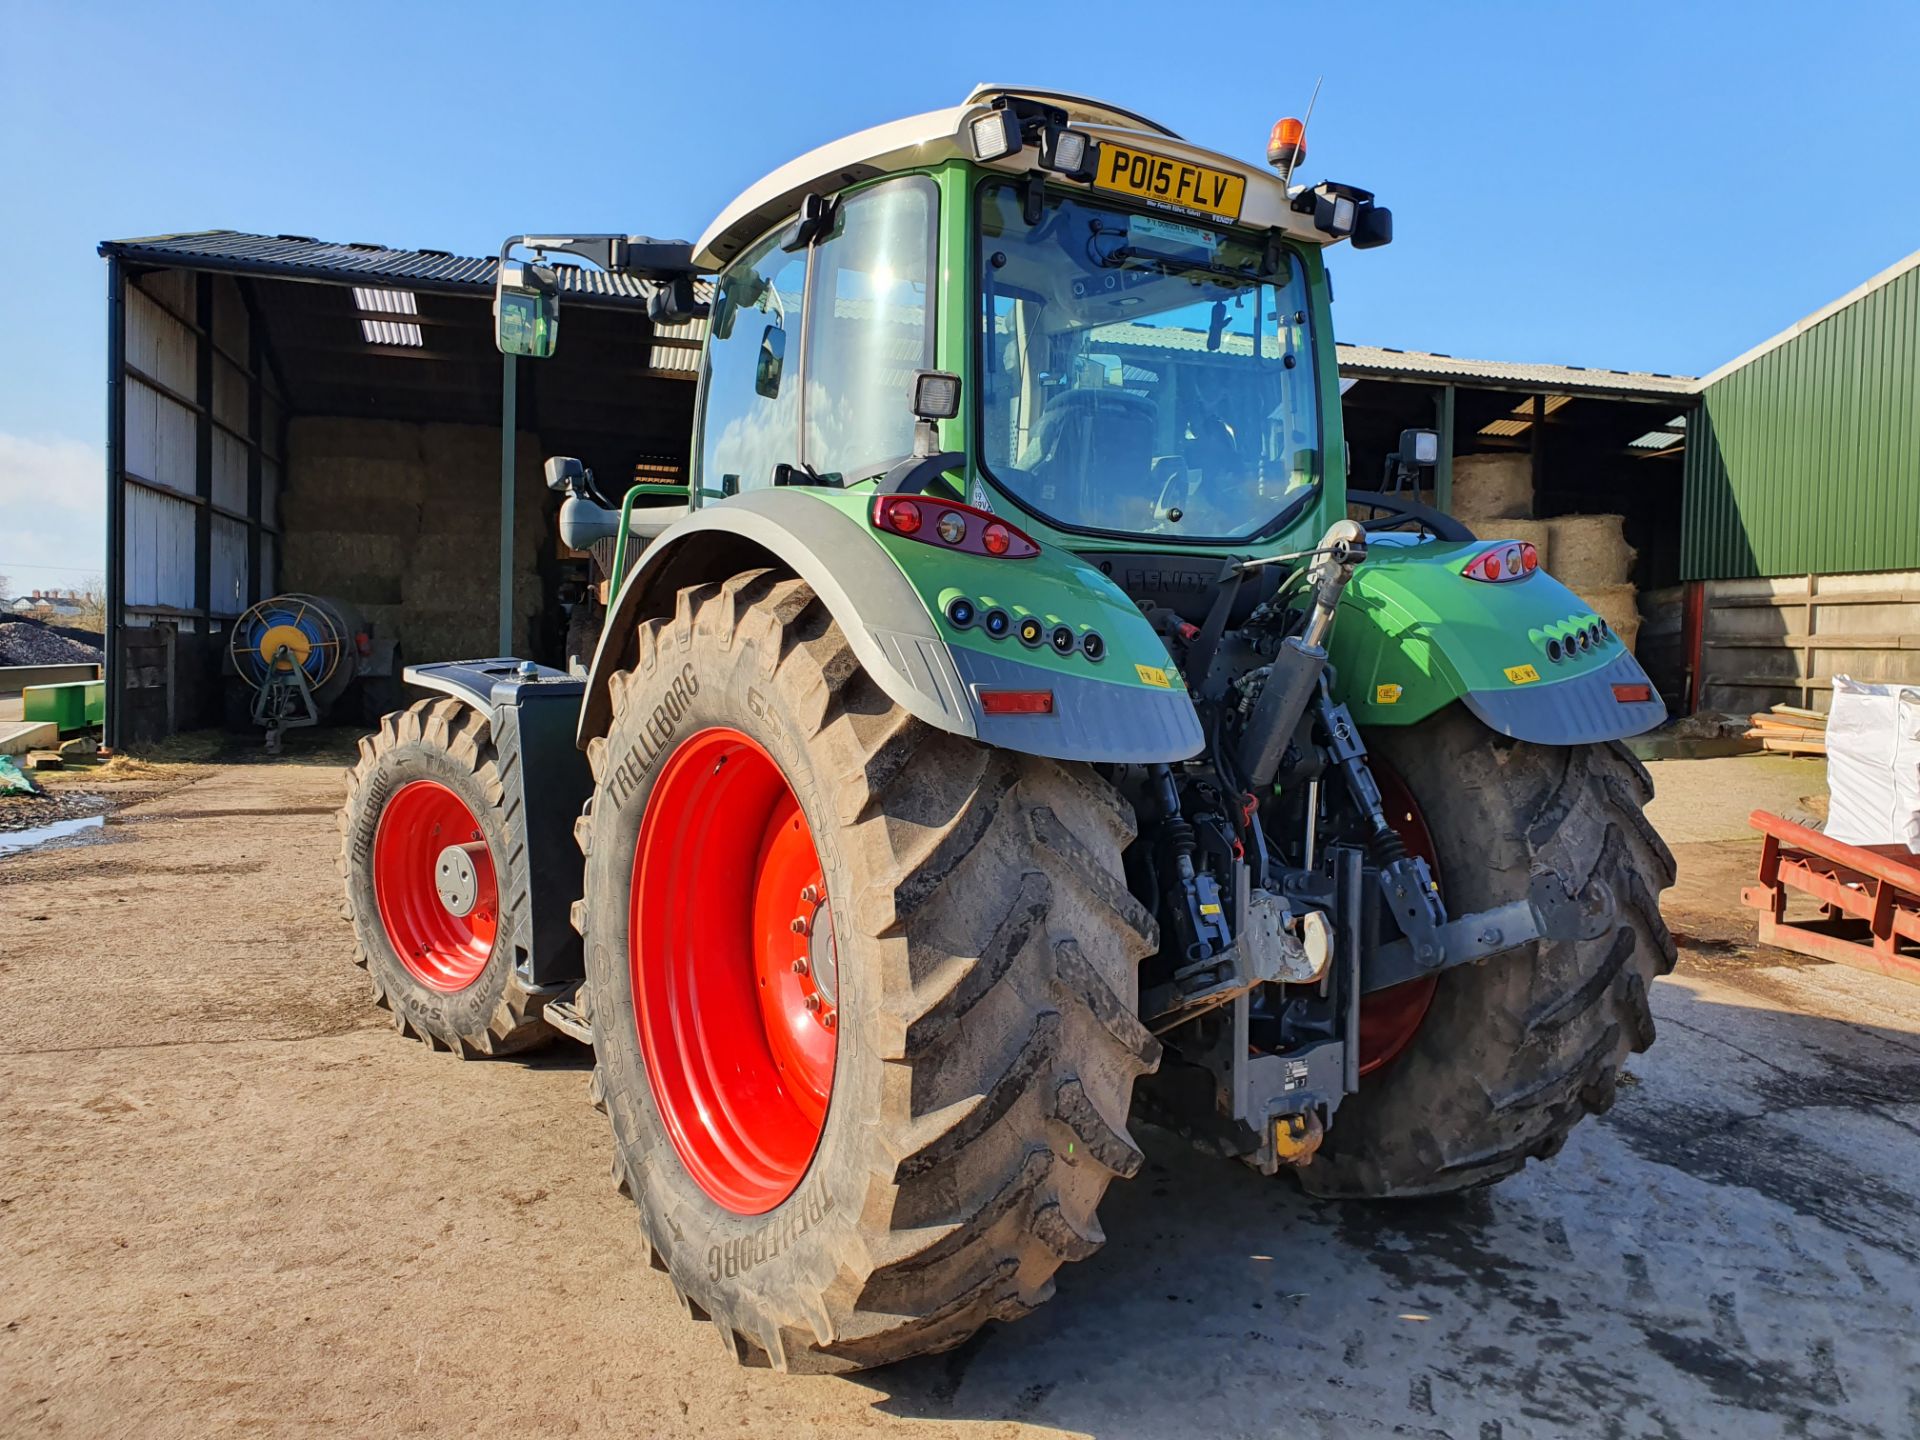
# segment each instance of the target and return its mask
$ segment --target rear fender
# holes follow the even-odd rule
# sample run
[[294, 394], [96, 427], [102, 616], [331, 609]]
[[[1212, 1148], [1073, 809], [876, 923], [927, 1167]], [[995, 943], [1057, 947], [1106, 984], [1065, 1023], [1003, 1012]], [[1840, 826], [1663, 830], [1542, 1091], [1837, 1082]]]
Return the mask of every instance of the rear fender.
[[[1636, 735], [1665, 721], [1667, 710], [1648, 677], [1623, 642], [1613, 635], [1580, 649], [1578, 637], [1600, 619], [1593, 608], [1543, 570], [1511, 583], [1489, 583], [1462, 576], [1464, 565], [1498, 541], [1377, 546], [1346, 589], [1329, 646], [1342, 698], [1361, 725], [1413, 725], [1458, 699], [1496, 733], [1539, 744], [1576, 745]], [[1550, 659], [1549, 641], [1559, 641], [1563, 659]]]
[[[673, 615], [679, 590], [765, 566], [806, 581], [836, 620], [868, 674], [893, 702], [930, 726], [999, 747], [1062, 759], [1137, 763], [1185, 758], [1199, 751], [1203, 737], [1192, 705], [1151, 626], [1111, 583], [1073, 556], [1055, 550], [1031, 561], [995, 561], [944, 553], [918, 542], [880, 538], [864, 519], [868, 496], [783, 488], [755, 490], [697, 510], [650, 544], [613, 600], [588, 675], [577, 735], [582, 747], [611, 724], [610, 677], [635, 663], [635, 634], [647, 619]], [[957, 635], [938, 612], [943, 582], [984, 570], [1000, 581], [1052, 596], [1072, 592], [1079, 614], [1096, 615], [1110, 653], [1098, 666], [1007, 640], [988, 643], [977, 631]], [[1056, 707], [1050, 715], [986, 715], [980, 703], [981, 690], [1050, 688]]]

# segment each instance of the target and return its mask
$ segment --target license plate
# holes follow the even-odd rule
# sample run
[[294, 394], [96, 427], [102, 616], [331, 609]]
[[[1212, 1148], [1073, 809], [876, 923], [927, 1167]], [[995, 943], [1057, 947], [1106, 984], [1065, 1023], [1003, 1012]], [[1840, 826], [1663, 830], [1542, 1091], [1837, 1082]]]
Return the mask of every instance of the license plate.
[[1243, 176], [1102, 141], [1092, 182], [1094, 188], [1144, 200], [1162, 209], [1229, 222], [1238, 219], [1244, 201], [1246, 181]]

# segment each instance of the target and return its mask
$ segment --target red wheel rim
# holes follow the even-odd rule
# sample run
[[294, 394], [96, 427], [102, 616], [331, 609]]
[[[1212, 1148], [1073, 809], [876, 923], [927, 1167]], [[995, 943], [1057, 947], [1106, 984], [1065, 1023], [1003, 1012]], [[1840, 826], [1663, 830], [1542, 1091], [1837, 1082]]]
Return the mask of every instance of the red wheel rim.
[[[1371, 993], [1361, 1001], [1359, 1028], [1360, 1075], [1364, 1077], [1385, 1067], [1410, 1044], [1425, 1018], [1438, 985], [1439, 976], [1431, 975]], [[1417, 802], [1399, 775], [1375, 754], [1367, 758], [1381, 795], [1385, 816], [1411, 853], [1425, 860], [1438, 882], [1440, 873], [1437, 850]]]
[[[386, 936], [405, 968], [429, 988], [448, 993], [462, 991], [478, 980], [491, 955], [497, 930], [497, 890], [492, 856], [476, 817], [455, 792], [436, 781], [420, 780], [404, 783], [387, 801], [374, 835], [372, 870], [375, 899]], [[443, 882], [458, 887], [450, 900], [442, 895]]]
[[837, 965], [823, 871], [807, 821], [779, 766], [761, 745], [735, 729], [713, 728], [690, 735], [667, 759], [651, 791], [636, 847], [629, 914], [630, 970], [636, 1025], [655, 1102], [687, 1172], [716, 1203], [737, 1214], [765, 1214], [791, 1195], [807, 1171], [820, 1139], [831, 1092], [837, 1043]]

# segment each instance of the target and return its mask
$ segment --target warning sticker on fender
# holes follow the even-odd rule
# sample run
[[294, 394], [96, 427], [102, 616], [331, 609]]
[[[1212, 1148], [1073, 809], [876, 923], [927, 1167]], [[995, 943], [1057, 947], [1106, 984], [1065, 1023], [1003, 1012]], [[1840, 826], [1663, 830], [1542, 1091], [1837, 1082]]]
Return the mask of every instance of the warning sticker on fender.
[[1504, 672], [1509, 681], [1517, 685], [1530, 683], [1540, 680], [1540, 675], [1531, 663], [1506, 668]]
[[1171, 683], [1166, 671], [1162, 668], [1136, 663], [1136, 670], [1140, 680], [1146, 684], [1161, 688], [1171, 688]]

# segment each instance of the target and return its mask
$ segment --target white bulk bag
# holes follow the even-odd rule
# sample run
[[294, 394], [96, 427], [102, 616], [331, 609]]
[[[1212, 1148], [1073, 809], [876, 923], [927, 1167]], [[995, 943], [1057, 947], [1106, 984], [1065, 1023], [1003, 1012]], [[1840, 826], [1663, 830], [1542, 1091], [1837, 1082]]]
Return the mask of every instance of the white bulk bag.
[[1829, 819], [1824, 832], [1836, 840], [1857, 845], [1899, 844], [1920, 853], [1920, 689], [1862, 682], [1836, 676], [1826, 732]]

